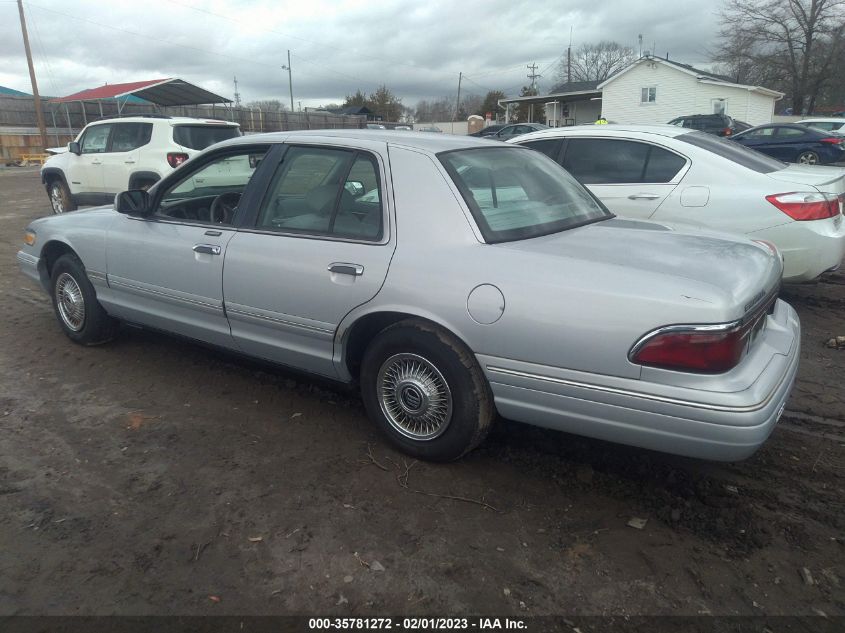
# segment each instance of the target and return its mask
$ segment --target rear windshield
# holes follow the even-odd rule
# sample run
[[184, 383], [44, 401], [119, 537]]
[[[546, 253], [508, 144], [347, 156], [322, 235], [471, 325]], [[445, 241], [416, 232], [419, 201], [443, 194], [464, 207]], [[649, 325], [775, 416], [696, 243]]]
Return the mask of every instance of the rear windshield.
[[590, 193], [559, 165], [544, 155], [526, 148], [496, 147], [450, 151], [438, 155], [472, 212], [485, 240], [490, 243], [525, 239], [548, 234], [607, 218], [612, 216]]
[[701, 132], [693, 132], [677, 136], [676, 139], [706, 150], [742, 166], [760, 173], [770, 173], [786, 168], [786, 164], [757, 151], [746, 147], [737, 142]]
[[173, 138], [176, 143], [185, 147], [196, 150], [202, 150], [218, 142], [240, 136], [239, 128], [234, 126], [212, 125], [178, 125], [173, 128]]

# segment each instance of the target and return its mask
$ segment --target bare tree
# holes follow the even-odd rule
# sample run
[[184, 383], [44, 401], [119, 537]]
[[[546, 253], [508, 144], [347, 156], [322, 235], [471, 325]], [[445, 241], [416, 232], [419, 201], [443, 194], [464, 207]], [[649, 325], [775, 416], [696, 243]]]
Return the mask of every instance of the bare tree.
[[259, 108], [263, 111], [285, 111], [289, 108], [280, 100], [270, 99], [268, 100], [259, 100], [250, 102], [244, 105], [247, 107]]
[[[623, 46], [613, 41], [602, 41], [595, 44], [584, 44], [575, 50], [571, 59], [571, 81], [603, 81], [629, 64], [635, 59], [635, 53], [633, 48]], [[568, 82], [568, 64], [566, 58], [557, 66], [557, 79], [561, 82]]]
[[715, 56], [736, 80], [745, 83], [756, 83], [778, 88], [788, 94], [794, 114], [812, 113], [820, 94], [834, 79], [835, 62], [842, 58], [845, 32], [845, 0], [730, 0], [720, 16], [721, 21], [720, 44]]

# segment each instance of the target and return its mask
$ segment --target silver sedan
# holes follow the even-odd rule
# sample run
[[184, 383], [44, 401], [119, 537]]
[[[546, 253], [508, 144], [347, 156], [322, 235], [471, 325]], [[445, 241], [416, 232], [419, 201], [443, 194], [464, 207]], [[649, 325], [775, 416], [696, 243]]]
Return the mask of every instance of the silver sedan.
[[782, 412], [797, 372], [800, 336], [797, 313], [777, 297], [783, 262], [773, 246], [709, 232], [685, 233], [656, 223], [618, 219], [555, 162], [535, 151], [474, 138], [387, 131], [325, 131], [246, 136], [216, 145], [181, 166], [150, 190], [119, 193], [114, 205], [35, 220], [27, 229], [18, 260], [23, 271], [50, 292], [60, 328], [77, 344], [96, 344], [110, 339], [121, 321], [165, 331], [358, 386], [370, 417], [395, 445], [414, 456], [434, 460], [457, 459], [483, 440], [497, 414], [522, 422], [651, 449], [718, 460], [736, 460], [750, 455], [766, 440]]

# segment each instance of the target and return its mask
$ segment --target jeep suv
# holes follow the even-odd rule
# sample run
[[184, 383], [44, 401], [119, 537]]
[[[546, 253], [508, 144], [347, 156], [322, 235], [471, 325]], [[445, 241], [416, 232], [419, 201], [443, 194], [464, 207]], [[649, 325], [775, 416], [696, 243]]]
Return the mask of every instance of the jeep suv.
[[680, 127], [689, 128], [724, 137], [732, 135], [748, 129], [753, 126], [743, 122], [733, 119], [727, 115], [719, 114], [712, 114], [708, 115], [692, 115], [675, 118], [668, 123]]
[[146, 189], [200, 151], [217, 142], [239, 136], [241, 132], [237, 124], [224, 121], [158, 116], [138, 116], [96, 121], [87, 125], [74, 141], [47, 160], [41, 170], [41, 178], [49, 196], [53, 212], [58, 213], [75, 210], [79, 206], [110, 203], [117, 193], [130, 189]]

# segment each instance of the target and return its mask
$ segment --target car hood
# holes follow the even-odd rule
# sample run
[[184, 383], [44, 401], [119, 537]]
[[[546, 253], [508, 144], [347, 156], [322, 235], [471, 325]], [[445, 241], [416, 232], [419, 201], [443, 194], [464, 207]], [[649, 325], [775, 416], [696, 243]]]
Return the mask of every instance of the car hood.
[[842, 194], [845, 190], [845, 169], [839, 167], [827, 166], [792, 164], [781, 170], [766, 174], [775, 180], [794, 185], [806, 185], [824, 192]]
[[[543, 237], [502, 244], [506, 248], [530, 252], [547, 257], [571, 258], [595, 263], [596, 267], [634, 269], [643, 272], [644, 293], [651, 293], [657, 285], [710, 302], [720, 302], [732, 318], [739, 318], [758, 301], [779, 287], [782, 273], [782, 261], [767, 246], [742, 238], [705, 230], [686, 230], [660, 223], [615, 218]], [[566, 263], [562, 261], [554, 269], [566, 271]]]

